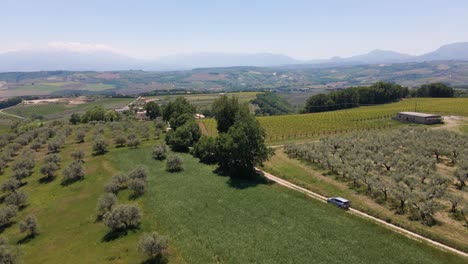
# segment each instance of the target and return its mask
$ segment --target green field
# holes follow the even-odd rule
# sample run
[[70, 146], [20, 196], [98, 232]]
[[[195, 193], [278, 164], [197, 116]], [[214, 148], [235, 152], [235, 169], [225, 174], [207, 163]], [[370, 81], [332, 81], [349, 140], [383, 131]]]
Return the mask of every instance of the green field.
[[[169, 263], [377, 263], [467, 263], [464, 259], [415, 241], [368, 221], [280, 186], [256, 181], [232, 181], [213, 172], [215, 167], [202, 164], [187, 154], [183, 154], [185, 171], [171, 175], [164, 170], [164, 162], [153, 160], [150, 155], [151, 145], [155, 144], [155, 140], [145, 141], [142, 147], [135, 149], [111, 147], [109, 152], [103, 156], [91, 157], [91, 131], [83, 144], [75, 144], [72, 135], [68, 138], [66, 148], [61, 151], [62, 168], [71, 162], [69, 155], [72, 150], [83, 149], [86, 153], [86, 180], [63, 187], [60, 183], [60, 178], [48, 183], [39, 183], [38, 165], [32, 176], [26, 179], [27, 183], [22, 189], [29, 194], [29, 205], [15, 218], [16, 222], [2, 233], [14, 245], [25, 236], [18, 233], [18, 223], [26, 214], [35, 213], [40, 225], [40, 234], [26, 243], [18, 244], [20, 257], [24, 263], [141, 263], [145, 259], [137, 250], [137, 242], [143, 232], [156, 231], [169, 237], [170, 241]], [[143, 210], [143, 221], [139, 230], [131, 231], [125, 236], [106, 241], [108, 229], [94, 218], [97, 198], [103, 193], [103, 185], [115, 173], [133, 169], [136, 165], [145, 165], [151, 170], [148, 192], [136, 200], [129, 200], [129, 191], [124, 191], [119, 194], [120, 203], [139, 203]], [[36, 156], [39, 165], [46, 151], [44, 147]], [[7, 178], [10, 168], [0, 179], [1, 183]]]
[[[214, 100], [219, 98], [222, 94], [214, 93], [209, 94], [197, 94], [189, 95], [191, 94], [178, 95], [174, 95], [152, 96], [147, 98], [156, 98], [158, 103], [163, 104], [168, 103], [166, 102], [172, 101], [181, 96], [187, 99], [191, 104], [195, 106], [200, 110], [207, 109], [211, 108], [211, 106]], [[235, 93], [224, 93], [229, 96], [234, 96], [238, 98], [240, 102], [246, 103], [251, 101], [256, 98], [256, 94], [259, 92], [239, 92]]]
[[92, 102], [81, 104], [68, 104], [60, 102], [56, 103], [34, 104], [25, 105], [21, 104], [14, 106], [4, 110], [4, 112], [20, 116], [26, 118], [30, 118], [40, 116], [47, 120], [56, 119], [67, 117], [73, 113], [79, 112], [83, 112], [87, 110], [96, 106], [101, 106], [107, 109], [113, 109], [124, 106], [134, 100], [133, 98], [98, 98]]

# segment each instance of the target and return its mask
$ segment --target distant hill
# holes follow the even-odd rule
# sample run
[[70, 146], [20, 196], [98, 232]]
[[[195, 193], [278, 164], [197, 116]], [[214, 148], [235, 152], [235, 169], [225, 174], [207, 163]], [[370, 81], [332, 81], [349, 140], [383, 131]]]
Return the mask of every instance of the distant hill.
[[49, 71], [57, 70], [84, 71], [135, 70], [158, 71], [183, 70], [199, 68], [245, 66], [264, 67], [284, 66], [288, 65], [292, 67], [327, 67], [390, 63], [402, 63], [447, 60], [453, 60], [468, 61], [468, 43], [456, 43], [443, 46], [434, 51], [421, 56], [417, 56], [384, 50], [374, 50], [368, 53], [345, 58], [335, 57], [328, 59], [301, 61], [282, 54], [263, 53], [251, 54], [240, 53], [236, 54], [218, 53], [205, 53], [185, 54], [162, 57], [158, 60], [144, 60], [132, 58], [115, 52], [106, 51], [80, 52], [50, 49], [22, 51], [0, 53], [0, 72], [25, 71], [38, 71], [42, 70]]
[[465, 43], [457, 43], [445, 45], [434, 51], [418, 57], [416, 57], [417, 62], [418, 61], [425, 61], [448, 60], [468, 60], [468, 42], [463, 42]]
[[167, 64], [176, 65], [181, 65], [192, 68], [224, 67], [241, 66], [254, 66], [258, 67], [273, 66], [277, 66], [301, 63], [301, 61], [292, 58], [281, 54], [262, 53], [256, 54], [237, 54], [215, 53], [199, 53], [195, 54], [178, 55], [163, 57], [159, 61]]

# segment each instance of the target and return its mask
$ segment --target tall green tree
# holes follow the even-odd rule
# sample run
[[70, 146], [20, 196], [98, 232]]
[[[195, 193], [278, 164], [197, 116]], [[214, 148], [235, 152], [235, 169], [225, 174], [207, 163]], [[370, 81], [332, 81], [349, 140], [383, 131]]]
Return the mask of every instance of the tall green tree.
[[227, 95], [223, 95], [223, 96], [213, 102], [212, 107], [212, 112], [217, 122], [217, 128], [220, 133], [224, 133], [228, 131], [230, 127], [234, 124], [240, 113], [241, 106], [238, 101], [237, 97], [231, 96], [233, 97], [228, 97]]
[[156, 102], [152, 101], [145, 104], [144, 108], [146, 111], [146, 115], [149, 119], [153, 120], [160, 116], [161, 116], [161, 110], [159, 106]]

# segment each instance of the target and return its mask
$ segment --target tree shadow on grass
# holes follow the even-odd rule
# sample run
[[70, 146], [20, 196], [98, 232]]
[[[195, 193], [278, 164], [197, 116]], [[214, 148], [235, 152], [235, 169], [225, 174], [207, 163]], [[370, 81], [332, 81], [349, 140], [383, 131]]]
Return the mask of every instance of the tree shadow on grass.
[[146, 260], [140, 263], [143, 264], [165, 264], [169, 263], [167, 258], [165, 257], [161, 257], [159, 256], [155, 258], [151, 258]]
[[44, 184], [46, 184], [51, 182], [56, 178], [54, 177], [49, 177], [45, 176], [47, 177], [43, 177], [39, 179], [39, 183]]
[[6, 229], [10, 227], [14, 224], [16, 223], [12, 221], [8, 223], [1, 226], [0, 227], [0, 234], [4, 232]]
[[17, 242], [18, 245], [22, 244], [26, 244], [27, 243], [35, 237], [37, 235], [30, 234], [21, 239]]
[[127, 235], [129, 231], [136, 232], [137, 229], [138, 231], [138, 228], [130, 228], [132, 229], [122, 230], [114, 230], [107, 233], [101, 240], [103, 242], [110, 242], [119, 238]]
[[249, 177], [245, 177], [239, 176], [239, 173], [232, 171], [225, 171], [221, 170], [218, 168], [213, 172], [220, 176], [224, 177], [228, 177], [230, 178], [227, 182], [227, 183], [230, 187], [242, 190], [262, 184], [269, 185], [273, 183], [265, 177], [264, 177], [262, 172], [256, 171], [253, 175]]

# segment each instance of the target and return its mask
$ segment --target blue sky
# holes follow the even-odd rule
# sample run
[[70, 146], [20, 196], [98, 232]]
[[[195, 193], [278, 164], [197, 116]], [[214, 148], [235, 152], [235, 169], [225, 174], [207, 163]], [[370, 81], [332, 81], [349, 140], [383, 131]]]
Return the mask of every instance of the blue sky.
[[303, 1], [295, 0], [281, 1], [245, 0], [229, 1], [131, 0], [0, 0], [1, 17], [0, 22], [0, 51], [51, 47], [82, 50], [91, 49], [108, 49], [141, 58], [154, 58], [172, 54], [206, 52], [249, 53], [267, 52], [284, 54], [300, 59], [327, 58], [333, 56], [348, 56], [367, 52], [373, 49], [388, 49], [417, 55], [431, 51], [444, 44], [455, 42], [468, 41], [468, 1], [464, 0], [405, 0], [371, 1], [341, 0]]

